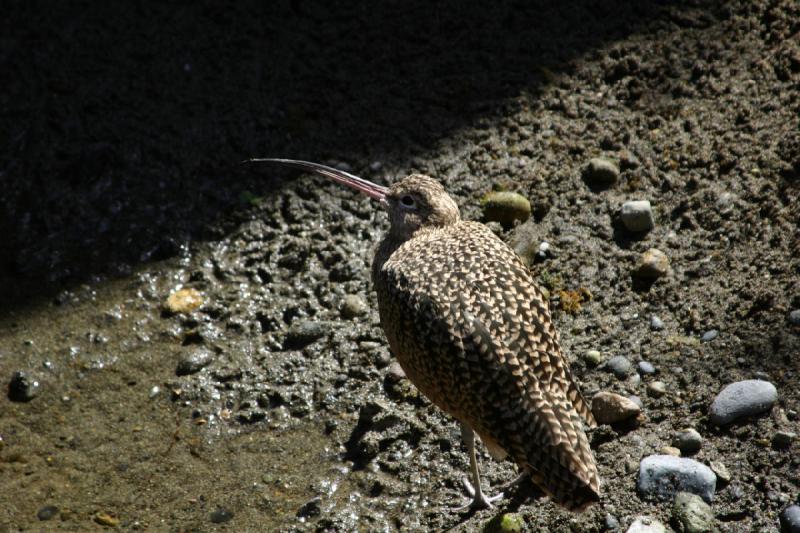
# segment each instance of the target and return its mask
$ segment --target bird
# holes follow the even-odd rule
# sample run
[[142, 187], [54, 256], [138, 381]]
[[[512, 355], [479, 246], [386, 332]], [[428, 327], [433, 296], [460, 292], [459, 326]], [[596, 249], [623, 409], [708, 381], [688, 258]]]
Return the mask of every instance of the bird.
[[370, 269], [382, 327], [391, 350], [408, 378], [431, 402], [460, 422], [462, 437], [469, 456], [471, 481], [463, 480], [472, 501], [456, 510], [488, 508], [504, 494], [490, 496], [482, 489], [475, 449], [475, 433], [496, 460], [510, 458], [523, 472], [510, 486], [528, 477], [552, 501], [570, 511], [581, 512], [600, 500], [600, 481], [595, 460], [583, 426], [596, 426], [592, 412], [570, 371], [546, 300], [521, 258], [483, 223], [462, 220], [457, 204], [437, 179], [415, 172], [386, 187], [332, 167], [302, 160], [261, 158], [248, 161], [278, 164], [317, 174], [366, 194], [388, 213], [390, 227], [378, 246]]

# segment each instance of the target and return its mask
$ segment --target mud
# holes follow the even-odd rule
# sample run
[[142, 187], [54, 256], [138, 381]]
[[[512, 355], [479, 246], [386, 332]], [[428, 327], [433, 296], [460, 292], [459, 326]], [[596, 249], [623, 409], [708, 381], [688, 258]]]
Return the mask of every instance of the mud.
[[[800, 304], [800, 10], [794, 1], [509, 3], [273, 4], [122, 6], [15, 2], [3, 16], [0, 60], [7, 78], [0, 96], [0, 381], [8, 384], [16, 371], [38, 384], [27, 402], [0, 397], [0, 531], [83, 531], [108, 527], [160, 531], [474, 531], [502, 512], [519, 512], [529, 531], [605, 531], [610, 513], [624, 531], [637, 515], [650, 515], [670, 525], [671, 503], [643, 502], [634, 487], [640, 459], [671, 444], [676, 431], [693, 426], [704, 438], [695, 460], [723, 462], [732, 480], [719, 484], [712, 509], [721, 531], [777, 531], [779, 512], [800, 498], [800, 441], [784, 449], [771, 444], [776, 431], [800, 432], [800, 329], [788, 317]], [[464, 501], [460, 480], [469, 465], [454, 423], [428, 403], [397, 373], [380, 329], [368, 265], [387, 220], [367, 200], [316, 178], [238, 162], [253, 156], [297, 157], [338, 165], [385, 184], [416, 170], [441, 178], [468, 218], [481, 219], [481, 198], [494, 188], [517, 191], [531, 200], [533, 219], [499, 233], [531, 260], [531, 267], [546, 289], [574, 372], [588, 397], [602, 389], [641, 397], [644, 417], [633, 427], [598, 429], [591, 434], [603, 482], [603, 502], [582, 515], [568, 515], [542, 498], [516, 493], [498, 508], [465, 515], [448, 510]], [[769, 414], [721, 430], [708, 422], [708, 406], [724, 384], [754, 376], [774, 382], [780, 398]], [[622, 380], [581, 357], [591, 349], [653, 363], [658, 373]], [[657, 226], [642, 236], [628, 233], [617, 218], [623, 201], [650, 199]], [[640, 254], [653, 246], [667, 253], [671, 272], [655, 282], [642, 283], [631, 275]], [[597, 187], [582, 172], [590, 158], [606, 156], [620, 165], [617, 182]], [[171, 314], [163, 304], [181, 286], [201, 291], [205, 303], [190, 314]], [[516, 475], [512, 464], [496, 462], [480, 451], [485, 482], [495, 488]], [[647, 385], [657, 379], [667, 384], [664, 396], [648, 395]], [[542, 240], [551, 244], [546, 258], [534, 256]], [[651, 330], [652, 314], [664, 321], [664, 330]], [[700, 341], [713, 328], [717, 338]]]

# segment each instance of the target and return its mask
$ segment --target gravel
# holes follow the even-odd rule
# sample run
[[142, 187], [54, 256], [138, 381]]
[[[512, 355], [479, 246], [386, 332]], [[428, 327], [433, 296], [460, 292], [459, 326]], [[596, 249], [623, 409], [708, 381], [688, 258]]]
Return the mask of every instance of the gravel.
[[617, 164], [613, 161], [607, 158], [601, 157], [590, 159], [583, 170], [583, 178], [591, 187], [604, 188], [611, 186], [617, 181], [620, 172]]
[[709, 342], [717, 338], [718, 336], [718, 331], [714, 329], [706, 331], [702, 336], [701, 339], [702, 342]]
[[653, 315], [651, 318], [650, 322], [650, 326], [651, 330], [656, 331], [660, 331], [664, 329], [665, 325], [663, 321], [659, 316]]
[[673, 520], [679, 533], [704, 533], [710, 531], [714, 528], [714, 515], [709, 505], [700, 497], [694, 494], [687, 492], [678, 492], [675, 497], [672, 513]]
[[769, 411], [778, 398], [777, 390], [772, 383], [760, 380], [745, 380], [727, 385], [715, 398], [710, 409], [710, 419], [713, 424], [720, 426], [728, 425], [737, 420]]
[[698, 452], [701, 448], [703, 441], [703, 439], [699, 432], [692, 428], [688, 428], [677, 433], [673, 441], [673, 445], [679, 449], [683, 455], [690, 455]]
[[624, 379], [628, 377], [634, 369], [629, 359], [623, 356], [614, 356], [606, 362], [605, 366], [607, 370], [615, 375], [619, 379]]
[[655, 500], [666, 501], [672, 499], [677, 492], [684, 491], [696, 494], [708, 502], [712, 502], [716, 486], [716, 476], [710, 468], [695, 460], [667, 455], [651, 455], [641, 460], [637, 484], [637, 489], [641, 497], [646, 500]]
[[637, 371], [642, 375], [651, 375], [656, 373], [656, 369], [652, 363], [645, 361], [641, 361], [637, 363]]
[[636, 277], [649, 280], [655, 280], [667, 275], [670, 269], [669, 264], [669, 259], [665, 253], [655, 248], [652, 248], [642, 253], [634, 269], [633, 273]]
[[210, 364], [214, 359], [214, 354], [206, 348], [202, 347], [197, 347], [184, 354], [178, 361], [175, 372], [179, 376], [183, 376], [193, 374], [199, 371]]
[[629, 201], [623, 204], [620, 211], [620, 218], [627, 229], [632, 232], [645, 232], [650, 230], [655, 226], [651, 205], [649, 201], [645, 200]]

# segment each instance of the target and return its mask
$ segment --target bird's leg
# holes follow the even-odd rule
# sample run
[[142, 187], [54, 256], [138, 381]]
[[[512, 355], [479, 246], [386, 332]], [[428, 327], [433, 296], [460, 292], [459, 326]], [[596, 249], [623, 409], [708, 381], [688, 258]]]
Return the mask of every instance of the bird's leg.
[[461, 422], [461, 437], [465, 444], [470, 460], [470, 466], [472, 483], [464, 477], [463, 482], [466, 490], [472, 499], [469, 503], [453, 510], [457, 512], [469, 509], [493, 508], [492, 502], [502, 499], [504, 495], [500, 493], [494, 496], [488, 497], [483, 493], [480, 482], [480, 477], [475, 450], [475, 440], [473, 430]]

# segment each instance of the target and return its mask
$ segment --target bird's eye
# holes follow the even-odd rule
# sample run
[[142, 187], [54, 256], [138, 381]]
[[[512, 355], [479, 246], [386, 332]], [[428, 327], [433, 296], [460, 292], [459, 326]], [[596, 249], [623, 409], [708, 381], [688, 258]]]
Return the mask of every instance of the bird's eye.
[[400, 200], [401, 204], [406, 207], [414, 207], [415, 203], [414, 198], [410, 195], [404, 195]]

